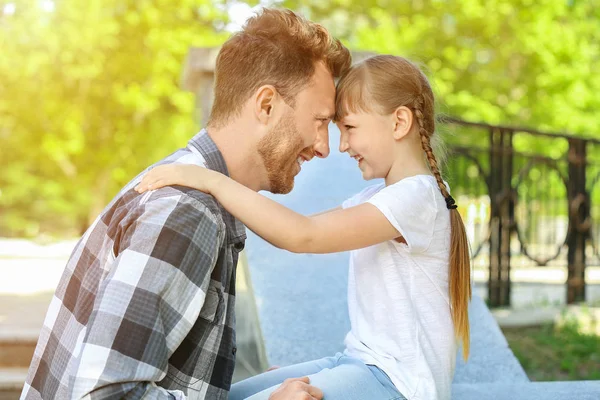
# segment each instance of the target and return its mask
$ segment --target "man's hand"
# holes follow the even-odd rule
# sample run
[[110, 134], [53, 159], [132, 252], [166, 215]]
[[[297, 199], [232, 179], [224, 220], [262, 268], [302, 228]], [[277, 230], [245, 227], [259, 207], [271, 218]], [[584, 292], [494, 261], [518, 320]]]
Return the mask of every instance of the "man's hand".
[[286, 379], [280, 387], [270, 395], [269, 400], [323, 400], [323, 394], [321, 390], [315, 387], [310, 385], [310, 381], [308, 377], [303, 377], [301, 378]]

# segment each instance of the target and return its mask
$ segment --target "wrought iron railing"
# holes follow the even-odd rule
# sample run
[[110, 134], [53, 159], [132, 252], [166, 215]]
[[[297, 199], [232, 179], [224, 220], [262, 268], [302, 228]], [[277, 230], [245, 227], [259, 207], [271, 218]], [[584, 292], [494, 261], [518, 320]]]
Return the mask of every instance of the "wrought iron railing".
[[445, 174], [459, 202], [471, 244], [473, 261], [489, 267], [488, 298], [490, 306], [510, 306], [510, 273], [512, 265], [567, 266], [567, 303], [585, 301], [585, 265], [600, 262], [600, 255], [597, 240], [600, 227], [600, 164], [600, 141], [566, 134], [551, 134], [530, 129], [467, 122], [452, 118], [443, 118], [439, 127], [449, 135], [448, 156]]

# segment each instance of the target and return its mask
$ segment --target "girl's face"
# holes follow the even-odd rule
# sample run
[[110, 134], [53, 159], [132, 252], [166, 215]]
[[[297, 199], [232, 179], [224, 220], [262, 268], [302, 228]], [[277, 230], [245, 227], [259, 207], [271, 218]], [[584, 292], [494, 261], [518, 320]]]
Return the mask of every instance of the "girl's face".
[[394, 162], [394, 154], [395, 142], [393, 134], [395, 125], [393, 115], [386, 116], [375, 113], [360, 113], [349, 113], [341, 120], [336, 123], [341, 133], [339, 152], [346, 152], [357, 161], [358, 166], [362, 173], [363, 179], [386, 178]]

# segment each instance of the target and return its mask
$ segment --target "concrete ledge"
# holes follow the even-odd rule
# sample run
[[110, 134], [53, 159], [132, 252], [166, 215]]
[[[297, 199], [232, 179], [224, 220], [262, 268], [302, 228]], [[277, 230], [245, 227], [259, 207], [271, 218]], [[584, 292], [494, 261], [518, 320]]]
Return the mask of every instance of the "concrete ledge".
[[17, 368], [27, 368], [30, 364], [37, 342], [40, 331], [43, 324], [44, 317], [52, 296], [51, 292], [32, 295], [14, 295], [0, 294], [0, 368], [10, 367]]
[[28, 371], [26, 368], [0, 368], [0, 400], [14, 400], [19, 399]]
[[7, 367], [22, 367], [26, 368], [30, 365], [37, 343], [37, 338], [29, 341], [24, 340], [12, 341], [6, 341], [0, 342], [0, 368]]
[[264, 372], [268, 367], [267, 359], [256, 307], [256, 302], [250, 279], [245, 251], [243, 251], [240, 256], [237, 268], [236, 279], [236, 335], [237, 349], [236, 365], [234, 371], [233, 381], [234, 383], [258, 374]]
[[508, 383], [508, 382], [488, 384], [453, 384], [452, 399], [461, 400], [513, 400], [517, 399], [540, 400], [596, 400], [600, 399], [600, 381], [571, 381], [567, 382], [541, 382], [519, 383]]
[[533, 309], [496, 309], [491, 311], [495, 319], [501, 327], [509, 328], [533, 326], [536, 326], [548, 323], [552, 323], [559, 318], [563, 308], [561, 307], [540, 307]]
[[511, 382], [528, 382], [529, 380], [524, 370], [512, 352], [496, 321], [483, 301], [480, 297], [474, 295], [469, 310], [469, 315], [471, 326], [471, 356], [466, 364], [462, 358], [462, 350], [459, 350], [454, 381], [456, 383]]

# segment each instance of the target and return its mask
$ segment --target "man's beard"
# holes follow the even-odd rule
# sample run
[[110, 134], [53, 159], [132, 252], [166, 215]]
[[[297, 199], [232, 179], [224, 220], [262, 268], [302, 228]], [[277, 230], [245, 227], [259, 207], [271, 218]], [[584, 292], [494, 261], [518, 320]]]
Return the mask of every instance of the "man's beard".
[[263, 161], [269, 182], [269, 191], [275, 194], [288, 194], [293, 188], [297, 165], [297, 159], [300, 153], [305, 150], [310, 154], [310, 148], [303, 149], [303, 140], [295, 125], [293, 117], [291, 113], [283, 116], [280, 122], [266, 135], [261, 139], [258, 145], [258, 151]]

